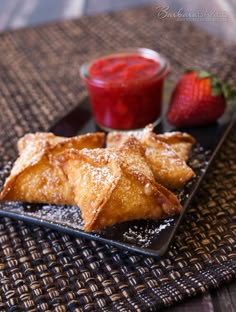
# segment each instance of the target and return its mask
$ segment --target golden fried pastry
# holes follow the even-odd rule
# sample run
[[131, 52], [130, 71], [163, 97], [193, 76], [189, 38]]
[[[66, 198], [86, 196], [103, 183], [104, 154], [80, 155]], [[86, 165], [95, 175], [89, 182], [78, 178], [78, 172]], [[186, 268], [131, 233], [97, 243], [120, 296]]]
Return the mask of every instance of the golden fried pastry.
[[196, 141], [195, 138], [187, 133], [181, 132], [176, 132], [178, 131], [174, 132], [169, 132], [162, 134], [157, 134], [156, 137], [163, 142], [169, 145], [177, 154], [180, 158], [186, 161], [188, 160], [190, 151], [191, 151], [193, 145]]
[[35, 153], [40, 153], [40, 154], [44, 153], [45, 148], [52, 150], [55, 152], [59, 152], [65, 148], [73, 148], [77, 149], [88, 148], [94, 148], [103, 147], [104, 143], [104, 133], [99, 132], [95, 133], [90, 133], [82, 135], [67, 138], [67, 137], [56, 136], [52, 133], [46, 132], [38, 132], [34, 133], [29, 133], [24, 136], [19, 140], [17, 145], [20, 156], [23, 151], [24, 153], [26, 149], [29, 149]]
[[57, 160], [68, 178], [68, 183], [73, 187], [74, 201], [80, 207], [84, 224], [85, 231], [93, 231], [121, 222], [138, 219], [159, 219], [163, 217], [175, 214], [182, 211], [182, 207], [174, 194], [154, 181], [153, 174], [146, 161], [143, 148], [135, 138], [129, 138], [120, 148], [116, 149], [111, 148], [90, 150], [84, 149], [80, 151], [72, 150], [68, 150], [58, 155]]
[[[152, 130], [152, 126], [147, 126], [144, 130], [140, 131], [120, 132], [112, 132], [108, 134], [107, 139], [107, 146], [110, 147], [117, 148], [122, 144], [131, 136], [137, 138], [141, 143], [145, 150], [145, 155], [150, 165], [155, 177], [156, 181], [166, 187], [171, 189], [182, 188], [187, 181], [194, 176], [194, 172], [178, 154], [177, 154], [176, 150], [166, 143], [165, 144], [164, 140], [162, 136], [160, 140], [158, 137]], [[182, 155], [187, 153], [181, 152]], [[185, 148], [182, 147], [180, 150]]]
[[102, 133], [89, 134], [68, 138], [58, 137], [50, 133], [36, 133], [34, 134], [28, 134], [19, 140], [18, 147], [20, 155], [16, 161], [0, 195], [0, 199], [15, 201], [38, 202], [60, 204], [73, 204], [71, 201], [71, 190], [64, 173], [55, 161], [55, 156], [62, 151], [72, 148], [79, 150], [85, 148], [91, 149], [94, 148], [102, 147], [104, 143], [104, 134]]

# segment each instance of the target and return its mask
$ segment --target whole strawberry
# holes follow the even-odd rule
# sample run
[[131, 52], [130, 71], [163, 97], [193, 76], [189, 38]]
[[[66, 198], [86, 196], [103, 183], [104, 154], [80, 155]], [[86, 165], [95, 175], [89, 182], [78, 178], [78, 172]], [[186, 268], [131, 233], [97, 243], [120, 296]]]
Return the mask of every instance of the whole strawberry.
[[167, 120], [173, 125], [180, 127], [199, 126], [208, 124], [218, 119], [224, 113], [226, 106], [226, 98], [234, 93], [227, 85], [223, 85], [220, 81], [205, 71], [190, 71], [183, 75], [178, 82], [173, 93], [167, 115]]

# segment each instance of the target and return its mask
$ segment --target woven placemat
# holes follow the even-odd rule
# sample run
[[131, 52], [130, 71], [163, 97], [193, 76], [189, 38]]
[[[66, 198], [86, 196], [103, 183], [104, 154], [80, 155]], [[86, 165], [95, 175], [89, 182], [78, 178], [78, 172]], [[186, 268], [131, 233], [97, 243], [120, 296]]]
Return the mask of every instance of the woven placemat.
[[[154, 258], [123, 251], [97, 242], [76, 238], [54, 231], [5, 218], [0, 220], [0, 311], [137, 311], [156, 310], [197, 294], [206, 292], [210, 289], [232, 279], [236, 274], [236, 255], [235, 251], [236, 233], [235, 215], [236, 193], [236, 166], [235, 162], [236, 144], [235, 125], [209, 172], [187, 214], [175, 240], [166, 256], [160, 261]], [[78, 20], [56, 23], [43, 26], [4, 33], [0, 35], [0, 166], [16, 156], [16, 140], [26, 132], [48, 129], [53, 122], [77, 105], [86, 96], [86, 91], [79, 78], [79, 68], [82, 63], [95, 55], [125, 47], [147, 47], [160, 51], [170, 59], [172, 70], [169, 79], [173, 81], [187, 68], [191, 67], [208, 69], [231, 83], [236, 83], [236, 63], [235, 46], [224, 43], [196, 29], [189, 23], [167, 18], [159, 20], [153, 7], [142, 8], [90, 17], [84, 17]]]

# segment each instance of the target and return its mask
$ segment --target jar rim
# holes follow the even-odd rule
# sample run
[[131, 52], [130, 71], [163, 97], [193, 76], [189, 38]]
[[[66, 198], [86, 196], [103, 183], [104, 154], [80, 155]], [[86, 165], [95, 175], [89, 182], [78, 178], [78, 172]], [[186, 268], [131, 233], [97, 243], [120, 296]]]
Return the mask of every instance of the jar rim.
[[[91, 66], [99, 59], [104, 59], [111, 58], [117, 56], [137, 54], [146, 58], [152, 59], [160, 64], [160, 68], [158, 68], [157, 72], [147, 78], [132, 79], [125, 82], [126, 85], [137, 84], [141, 82], [149, 82], [153, 81], [158, 80], [163, 77], [163, 78], [169, 73], [170, 67], [169, 63], [165, 57], [161, 54], [151, 49], [145, 48], [132, 48], [128, 49], [123, 49], [119, 51], [105, 54], [99, 57], [95, 58], [91, 61], [85, 63], [81, 65], [80, 72], [81, 77], [85, 82], [94, 83], [92, 84], [103, 86], [108, 82], [100, 78], [96, 78], [92, 77], [89, 73]], [[120, 85], [120, 82], [113, 81], [109, 83], [109, 87], [114, 86]]]

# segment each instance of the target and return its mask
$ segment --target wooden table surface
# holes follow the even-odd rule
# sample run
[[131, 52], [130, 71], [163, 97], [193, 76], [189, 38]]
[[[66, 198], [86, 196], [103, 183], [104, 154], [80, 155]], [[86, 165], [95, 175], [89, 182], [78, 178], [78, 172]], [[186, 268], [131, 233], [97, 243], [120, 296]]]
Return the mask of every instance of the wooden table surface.
[[[211, 21], [205, 20], [194, 20], [193, 22], [206, 31], [211, 33], [225, 40], [231, 41], [236, 43], [236, 4], [235, 0], [199, 0], [195, 1], [179, 0], [120, 0], [118, 1], [106, 0], [17, 0], [0, 0], [0, 31], [40, 24], [50, 21], [74, 18], [84, 15], [90, 15], [102, 12], [124, 9], [130, 7], [149, 4], [154, 4], [163, 7], [169, 7], [177, 12], [180, 10], [187, 12], [201, 12], [206, 11], [223, 12], [225, 17], [224, 21], [220, 20]], [[236, 280], [227, 285], [222, 285], [219, 289], [210, 291], [207, 295], [191, 298], [170, 308], [163, 310], [167, 312], [232, 312], [236, 311]]]

